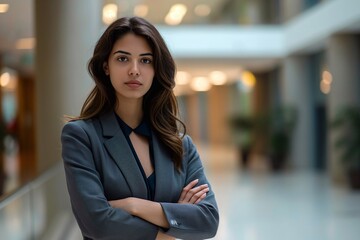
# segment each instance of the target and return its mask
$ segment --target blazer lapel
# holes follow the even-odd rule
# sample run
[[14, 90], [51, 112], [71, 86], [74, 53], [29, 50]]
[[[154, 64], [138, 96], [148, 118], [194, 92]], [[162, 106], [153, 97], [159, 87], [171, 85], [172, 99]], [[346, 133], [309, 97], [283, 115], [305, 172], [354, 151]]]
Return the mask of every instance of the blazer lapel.
[[175, 168], [168, 153], [161, 148], [161, 144], [155, 134], [153, 134], [153, 142], [154, 158], [155, 166], [156, 180], [155, 195], [154, 200], [159, 202], [162, 201], [169, 201], [169, 196], [171, 196], [172, 189], [174, 178], [174, 172]]
[[131, 150], [121, 129], [116, 119], [115, 113], [112, 111], [108, 112], [100, 117], [100, 121], [102, 126], [103, 132], [104, 138], [105, 136], [104, 144], [107, 150], [114, 160], [124, 176], [134, 197], [146, 199], [147, 197], [147, 188], [140, 170], [133, 155]]

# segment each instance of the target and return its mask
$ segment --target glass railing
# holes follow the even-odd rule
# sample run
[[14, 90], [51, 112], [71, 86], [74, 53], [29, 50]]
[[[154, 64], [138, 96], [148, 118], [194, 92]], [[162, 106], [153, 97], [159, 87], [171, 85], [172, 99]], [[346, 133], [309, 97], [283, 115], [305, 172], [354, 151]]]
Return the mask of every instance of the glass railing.
[[34, 180], [26, 184], [0, 201], [0, 239], [23, 240], [23, 239], [40, 240], [44, 239], [49, 240], [64, 240], [79, 239], [80, 234], [76, 223], [72, 213], [66, 187], [65, 177], [63, 167], [61, 161], [39, 176]]

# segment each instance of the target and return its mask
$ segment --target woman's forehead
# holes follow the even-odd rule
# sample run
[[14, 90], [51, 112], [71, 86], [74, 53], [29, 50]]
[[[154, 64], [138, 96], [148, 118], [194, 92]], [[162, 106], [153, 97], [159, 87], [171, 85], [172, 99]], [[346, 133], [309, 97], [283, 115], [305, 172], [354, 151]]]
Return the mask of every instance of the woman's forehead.
[[117, 51], [125, 51], [134, 54], [139, 53], [137, 54], [146, 53], [152, 53], [152, 49], [145, 37], [140, 35], [137, 35], [133, 33], [126, 33], [115, 41], [113, 47], [112, 51], [113, 53]]

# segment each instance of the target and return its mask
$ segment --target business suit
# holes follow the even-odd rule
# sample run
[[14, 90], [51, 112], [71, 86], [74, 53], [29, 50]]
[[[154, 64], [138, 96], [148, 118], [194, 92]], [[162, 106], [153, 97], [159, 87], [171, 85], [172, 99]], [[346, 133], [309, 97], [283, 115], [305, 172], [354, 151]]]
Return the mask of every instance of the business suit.
[[[112, 208], [107, 201], [129, 197], [147, 198], [147, 189], [146, 184], [123, 133], [117, 122], [114, 111], [109, 111], [97, 118], [69, 122], [64, 126], [61, 137], [63, 149], [62, 153], [66, 175], [68, 189], [74, 214], [84, 237], [92, 239], [115, 239], [138, 240], [155, 239], [159, 227], [137, 217], [132, 216], [123, 210]], [[197, 204], [177, 204], [183, 187], [195, 179], [199, 179], [199, 184], [208, 183], [198, 153], [189, 136], [185, 136], [183, 140], [184, 153], [181, 172], [177, 171], [170, 157], [157, 137], [153, 133], [153, 148], [156, 178], [156, 183], [154, 201], [160, 203], [170, 226], [166, 233], [181, 239], [202, 239], [212, 237], [216, 232], [219, 219], [217, 205], [211, 187], [205, 199]]]

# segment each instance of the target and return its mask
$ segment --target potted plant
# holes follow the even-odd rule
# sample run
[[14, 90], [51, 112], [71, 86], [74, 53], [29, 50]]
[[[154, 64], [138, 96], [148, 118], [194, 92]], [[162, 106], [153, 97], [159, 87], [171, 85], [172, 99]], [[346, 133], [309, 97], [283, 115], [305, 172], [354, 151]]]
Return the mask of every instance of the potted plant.
[[273, 111], [270, 115], [268, 122], [269, 139], [268, 146], [269, 161], [270, 167], [273, 171], [279, 171], [285, 167], [287, 158], [290, 151], [292, 134], [294, 127], [295, 127], [297, 115], [295, 109], [291, 107], [280, 107]]
[[239, 114], [239, 115], [232, 116], [230, 119], [230, 125], [233, 131], [232, 132], [234, 140], [238, 147], [239, 158], [239, 162], [240, 162], [242, 167], [247, 167], [249, 160], [250, 153], [253, 145], [253, 131], [255, 126], [253, 117], [252, 117], [248, 115], [243, 115]]
[[331, 123], [331, 128], [337, 131], [337, 135], [335, 136], [334, 147], [339, 150], [340, 154], [340, 161], [343, 165], [344, 169], [348, 176], [350, 186], [354, 189], [360, 189], [360, 107], [351, 106], [347, 106], [339, 110], [335, 116]]

